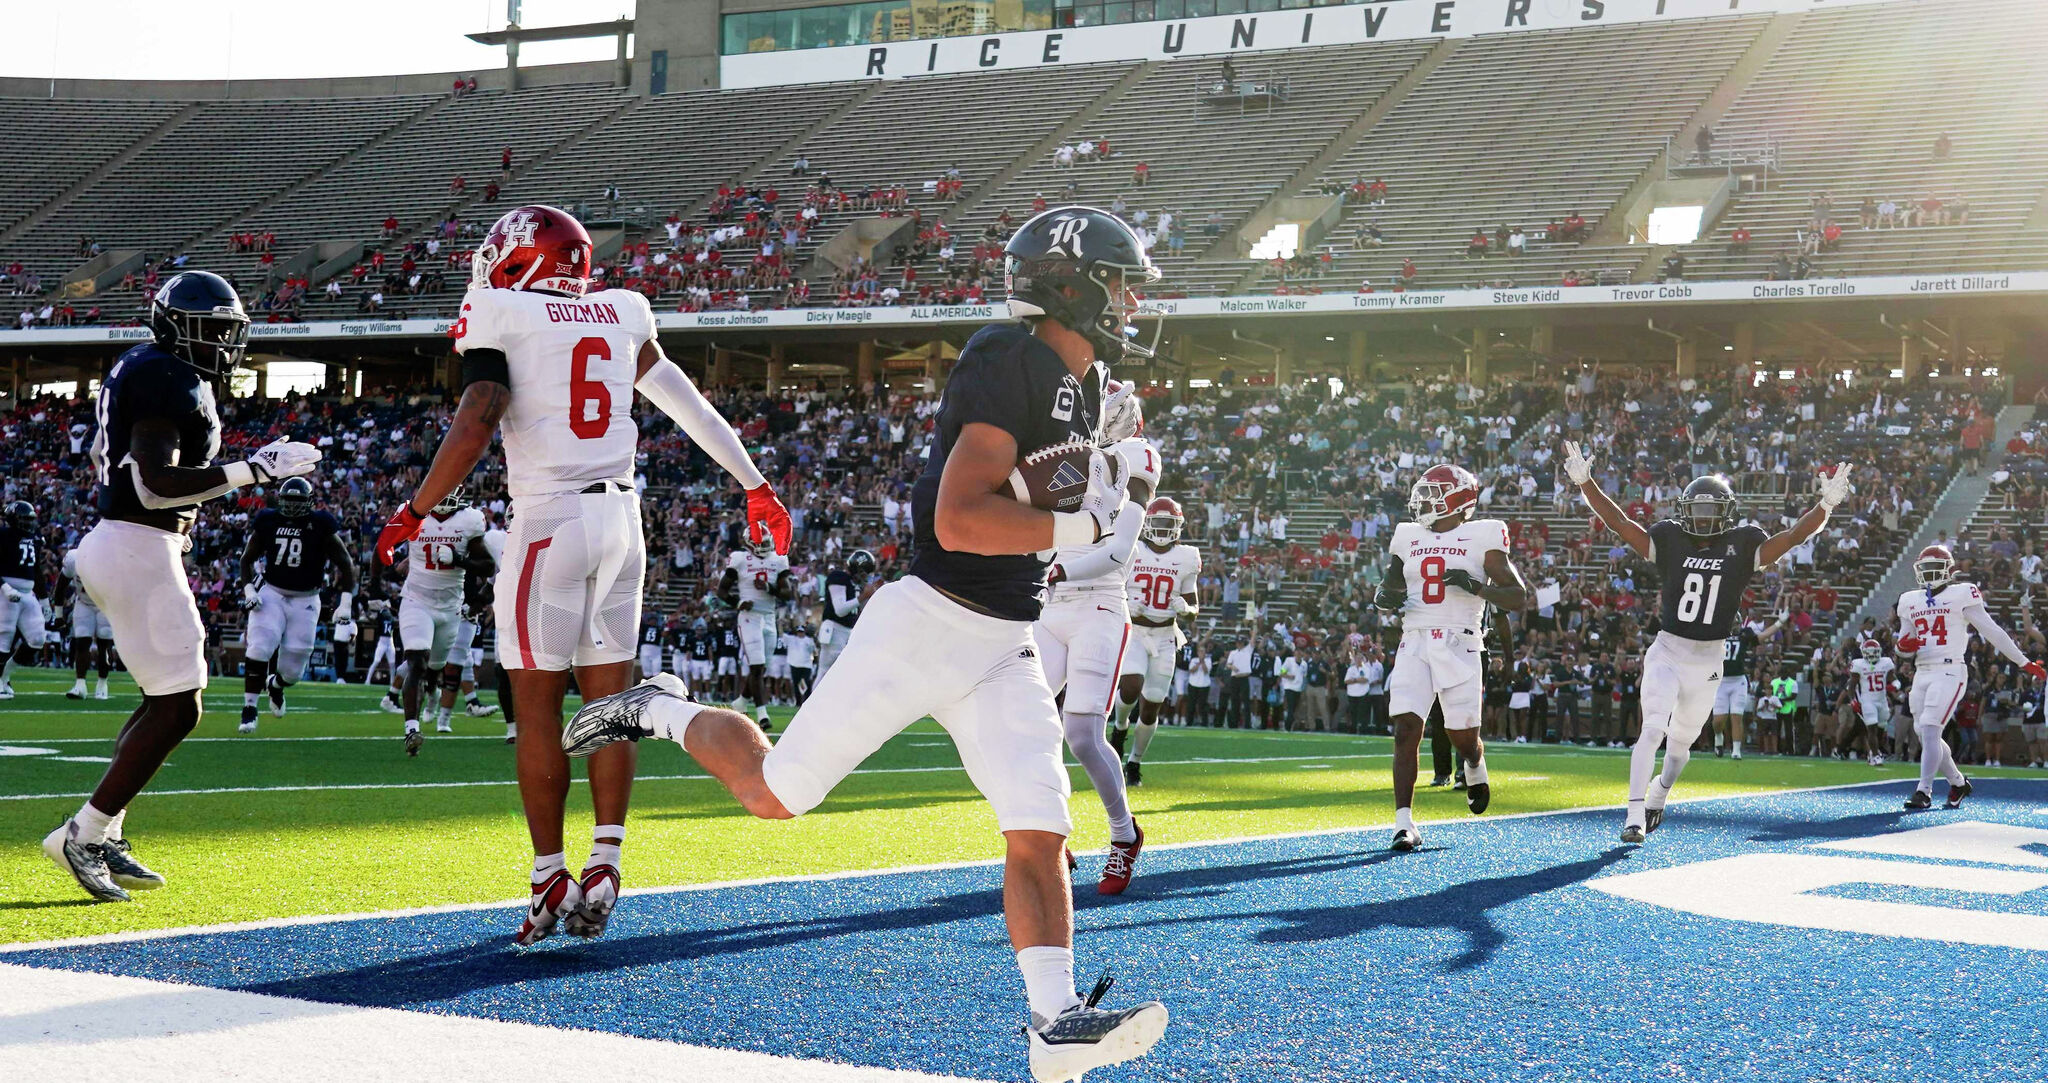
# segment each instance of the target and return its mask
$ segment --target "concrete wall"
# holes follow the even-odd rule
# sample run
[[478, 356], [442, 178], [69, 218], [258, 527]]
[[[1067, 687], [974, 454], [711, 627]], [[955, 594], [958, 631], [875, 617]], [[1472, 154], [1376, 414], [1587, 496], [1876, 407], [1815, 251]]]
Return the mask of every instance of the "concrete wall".
[[[226, 82], [215, 80], [107, 80], [0, 78], [0, 97], [135, 100], [203, 100], [359, 97], [448, 93], [455, 78], [476, 76], [480, 89], [505, 89], [509, 74], [503, 66], [473, 71], [303, 80], [257, 80]], [[614, 82], [616, 71], [614, 59], [569, 64], [520, 67], [521, 87]], [[670, 86], [677, 89], [672, 51]], [[710, 40], [715, 74], [716, 35]], [[645, 0], [649, 7], [661, 0]]]
[[[634, 86], [640, 93], [648, 92], [648, 59], [657, 49], [668, 52], [667, 91], [674, 92], [717, 87], [721, 5], [718, 0], [639, 0], [635, 11]], [[783, 7], [810, 6], [799, 0], [776, 0], [772, 3], [729, 0], [725, 7], [734, 11], [757, 10], [764, 6]]]

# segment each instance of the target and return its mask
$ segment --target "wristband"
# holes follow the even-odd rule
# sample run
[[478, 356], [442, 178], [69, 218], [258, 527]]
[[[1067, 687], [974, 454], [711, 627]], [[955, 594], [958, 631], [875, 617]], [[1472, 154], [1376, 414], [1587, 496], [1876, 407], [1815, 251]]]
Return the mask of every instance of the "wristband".
[[1100, 525], [1092, 513], [1085, 512], [1054, 512], [1053, 543], [1054, 548], [1078, 547], [1094, 544], [1100, 537]]

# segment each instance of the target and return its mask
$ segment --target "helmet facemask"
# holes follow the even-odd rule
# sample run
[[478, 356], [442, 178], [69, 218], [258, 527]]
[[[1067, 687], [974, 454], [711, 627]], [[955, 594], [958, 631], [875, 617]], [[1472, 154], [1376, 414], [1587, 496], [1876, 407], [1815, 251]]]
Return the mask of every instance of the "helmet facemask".
[[1954, 561], [1947, 556], [1934, 555], [1921, 557], [1915, 560], [1914, 568], [1916, 579], [1920, 586], [1931, 590], [1946, 585], [1954, 578]]
[[1733, 521], [1736, 508], [1734, 500], [1721, 496], [1704, 494], [1681, 499], [1679, 520], [1686, 533], [1700, 537], [1711, 537], [1725, 532]]
[[1174, 545], [1180, 537], [1184, 526], [1184, 518], [1181, 514], [1163, 513], [1146, 513], [1140, 527], [1140, 539], [1162, 550]]

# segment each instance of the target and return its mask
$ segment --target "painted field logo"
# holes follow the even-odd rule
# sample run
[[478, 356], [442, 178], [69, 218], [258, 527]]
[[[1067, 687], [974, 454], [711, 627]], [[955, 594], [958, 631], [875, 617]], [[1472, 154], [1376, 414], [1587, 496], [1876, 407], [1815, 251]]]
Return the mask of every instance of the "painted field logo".
[[[1611, 895], [1709, 917], [1813, 929], [2048, 951], [2048, 916], [1851, 897], [1852, 890], [1889, 887], [2013, 897], [2048, 887], [2048, 856], [2028, 847], [2048, 847], [2048, 830], [1978, 821], [1963, 822], [1820, 844], [1815, 849], [1942, 861], [1905, 861], [1800, 852], [1748, 854], [1592, 881], [1588, 886]], [[2034, 871], [1979, 866], [2014, 866]]]

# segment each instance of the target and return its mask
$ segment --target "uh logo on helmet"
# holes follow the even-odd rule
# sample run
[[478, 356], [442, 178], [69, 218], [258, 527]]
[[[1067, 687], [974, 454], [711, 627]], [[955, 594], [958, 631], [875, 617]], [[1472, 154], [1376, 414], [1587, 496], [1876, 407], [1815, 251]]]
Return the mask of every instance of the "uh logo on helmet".
[[1443, 520], [1468, 513], [1476, 505], [1479, 489], [1476, 477], [1463, 467], [1446, 463], [1430, 467], [1412, 486], [1408, 507], [1416, 522], [1425, 527], [1433, 527]]

